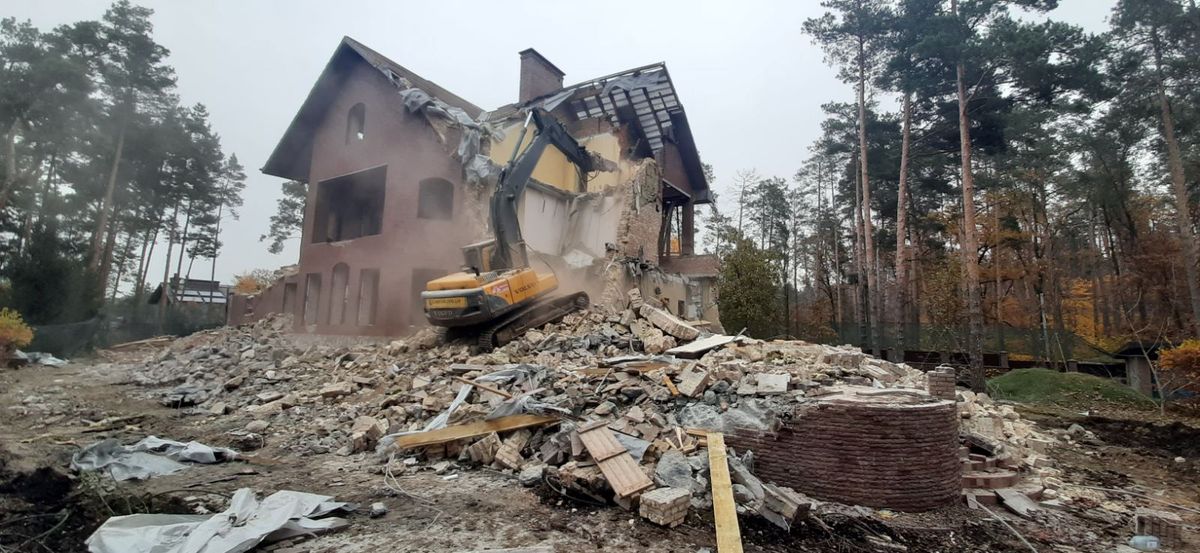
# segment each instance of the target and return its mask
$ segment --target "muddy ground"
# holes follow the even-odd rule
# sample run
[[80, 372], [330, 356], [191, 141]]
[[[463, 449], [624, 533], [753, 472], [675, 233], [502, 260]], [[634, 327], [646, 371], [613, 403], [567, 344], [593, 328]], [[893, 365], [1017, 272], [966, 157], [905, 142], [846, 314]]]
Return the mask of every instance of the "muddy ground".
[[[145, 389], [128, 383], [127, 374], [101, 372], [92, 364], [82, 362], [56, 368], [36, 367], [0, 371], [0, 553], [21, 551], [86, 552], [85, 539], [107, 517], [138, 512], [219, 512], [236, 489], [249, 486], [264, 495], [284, 488], [324, 494], [365, 506], [382, 501], [391, 511], [381, 518], [368, 518], [365, 509], [348, 516], [350, 528], [333, 534], [291, 540], [264, 548], [289, 553], [394, 551], [449, 552], [539, 546], [565, 552], [691, 552], [716, 548], [710, 513], [691, 512], [685, 525], [672, 529], [658, 527], [621, 508], [595, 506], [565, 498], [546, 487], [523, 488], [508, 475], [487, 469], [455, 470], [441, 476], [429, 470], [388, 480], [374, 454], [297, 456], [272, 446], [270, 431], [251, 461], [202, 466], [147, 481], [115, 483], [105, 477], [72, 474], [68, 468], [70, 457], [80, 447], [110, 436], [129, 444], [148, 435], [236, 448], [231, 431], [241, 428], [228, 417], [186, 414], [145, 398]], [[1041, 551], [1112, 551], [1130, 536], [1129, 516], [1135, 506], [1165, 502], [1200, 508], [1200, 474], [1196, 460], [1200, 438], [1195, 421], [1174, 421], [1164, 426], [1160, 417], [1121, 414], [1093, 417], [1044, 410], [1028, 413], [1046, 427], [1066, 427], [1076, 421], [1095, 432], [1103, 443], [1067, 446], [1052, 451], [1068, 481], [1101, 487], [1147, 490], [1151, 500], [1119, 495], [1113, 504], [1024, 520], [1003, 515]], [[799, 525], [789, 534], [755, 519], [741, 519], [745, 551], [909, 551], [913, 552], [1028, 551], [1005, 527], [984, 513], [958, 506], [931, 513], [907, 514], [868, 510], [864, 516], [833, 516]]]

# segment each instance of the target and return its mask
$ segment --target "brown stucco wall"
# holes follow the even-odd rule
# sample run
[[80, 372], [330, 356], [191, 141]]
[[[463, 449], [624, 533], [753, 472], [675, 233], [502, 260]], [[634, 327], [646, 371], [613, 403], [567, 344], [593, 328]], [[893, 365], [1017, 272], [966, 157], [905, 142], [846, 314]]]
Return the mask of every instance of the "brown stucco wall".
[[[296, 331], [325, 334], [397, 335], [424, 323], [413, 293], [423, 287], [422, 275], [442, 274], [457, 270], [461, 263], [460, 248], [483, 235], [478, 214], [478, 199], [461, 181], [461, 166], [450, 154], [459, 137], [453, 132], [448, 133], [444, 145], [423, 116], [406, 113], [396, 95], [397, 90], [372, 68], [361, 63], [348, 70], [339, 94], [314, 132], [308, 194], [296, 286], [297, 297], [292, 310]], [[333, 243], [313, 242], [317, 194], [320, 182], [381, 166], [387, 166], [381, 233]], [[451, 220], [418, 219], [418, 182], [428, 178], [442, 178], [454, 185], [454, 212]], [[378, 270], [379, 278], [375, 325], [358, 326], [360, 285], [363, 269]], [[347, 295], [344, 323], [330, 320], [334, 267], [342, 262], [348, 266]], [[304, 309], [308, 274], [322, 275], [316, 324], [305, 325]], [[253, 299], [254, 318], [284, 309], [282, 284]], [[365, 139], [346, 141], [347, 114], [360, 101], [366, 108]]]

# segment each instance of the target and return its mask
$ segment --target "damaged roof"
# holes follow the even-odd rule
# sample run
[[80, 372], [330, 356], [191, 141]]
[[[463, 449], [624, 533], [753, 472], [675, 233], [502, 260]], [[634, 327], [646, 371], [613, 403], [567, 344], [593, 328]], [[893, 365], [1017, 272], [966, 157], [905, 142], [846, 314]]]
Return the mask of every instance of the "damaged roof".
[[[524, 103], [506, 105], [486, 114], [489, 121], [499, 121], [514, 115], [524, 108], [536, 106], [552, 111], [557, 108], [578, 120], [604, 118], [615, 124], [630, 125], [642, 143], [645, 152], [657, 157], [669, 142], [677, 147], [689, 180], [694, 184], [693, 199], [698, 204], [711, 202], [711, 194], [685, 112], [665, 64], [660, 62], [584, 81]], [[312, 149], [312, 131], [321, 121], [353, 64], [364, 62], [380, 70], [379, 76], [386, 79], [386, 71], [408, 80], [413, 86], [452, 106], [462, 108], [471, 118], [478, 118], [485, 111], [434, 83], [423, 78], [349, 37], [344, 37], [282, 138], [262, 168], [263, 173], [295, 180], [307, 181]]]
[[711, 195], [686, 114], [675, 89], [665, 63], [660, 62], [584, 81], [527, 102], [503, 106], [488, 114], [489, 121], [503, 120], [528, 107], [537, 106], [551, 111], [565, 105], [565, 111], [578, 120], [604, 118], [614, 124], [623, 123], [632, 125], [654, 155], [659, 154], [668, 142], [677, 145], [690, 181], [697, 186], [695, 203], [707, 203], [711, 201]]
[[342, 40], [286, 131], [260, 171], [266, 174], [294, 180], [307, 181], [314, 129], [320, 124], [328, 107], [336, 97], [345, 76], [354, 63], [364, 62], [380, 70], [379, 77], [385, 79], [385, 70], [405, 79], [432, 96], [465, 111], [472, 117], [477, 117], [484, 111], [473, 104], [409, 70], [346, 35]]

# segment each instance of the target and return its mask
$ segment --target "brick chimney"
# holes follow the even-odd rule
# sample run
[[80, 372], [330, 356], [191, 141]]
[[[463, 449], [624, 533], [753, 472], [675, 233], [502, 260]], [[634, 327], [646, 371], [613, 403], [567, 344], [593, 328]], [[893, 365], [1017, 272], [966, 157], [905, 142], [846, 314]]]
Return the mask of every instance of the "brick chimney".
[[529, 100], [549, 94], [562, 89], [564, 72], [531, 47], [519, 53], [521, 59], [519, 93], [519, 102], [523, 103]]

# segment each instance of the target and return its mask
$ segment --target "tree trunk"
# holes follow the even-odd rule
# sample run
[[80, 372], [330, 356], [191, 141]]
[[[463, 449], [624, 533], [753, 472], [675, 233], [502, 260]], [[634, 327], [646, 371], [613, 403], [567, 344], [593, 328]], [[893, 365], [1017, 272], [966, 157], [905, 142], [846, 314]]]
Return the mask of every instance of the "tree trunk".
[[862, 211], [863, 235], [866, 281], [867, 287], [865, 299], [864, 317], [867, 321], [870, 338], [871, 349], [875, 356], [880, 355], [882, 345], [881, 340], [882, 322], [880, 318], [881, 309], [876, 258], [873, 237], [873, 225], [871, 217], [871, 201], [867, 145], [865, 98], [866, 78], [865, 44], [861, 37], [858, 42], [858, 85], [857, 89], [859, 154], [862, 194], [860, 207]]
[[108, 277], [111, 270], [112, 256], [119, 227], [119, 224], [111, 224], [106, 234], [98, 277], [98, 281], [101, 285], [102, 294], [108, 284]]
[[179, 205], [179, 201], [176, 201], [172, 215], [169, 221], [168, 236], [168, 248], [166, 254], [163, 271], [163, 276], [161, 284], [161, 294], [159, 299], [158, 308], [157, 329], [159, 334], [163, 333], [170, 292], [169, 280], [170, 266], [173, 253], [174, 242], [176, 237], [175, 230]]
[[[978, 242], [971, 155], [971, 144], [967, 104], [964, 63], [960, 61], [956, 65], [956, 74], [959, 114], [963, 208], [963, 236], [962, 253], [967, 275], [968, 347], [970, 362], [970, 382], [972, 390], [978, 393], [986, 391], [986, 382], [983, 366], [982, 337], [983, 318], [980, 291], [981, 278], [978, 257]], [[957, 14], [957, 2], [953, 1], [953, 5]]]
[[1200, 336], [1200, 271], [1200, 246], [1193, 231], [1188, 198], [1188, 192], [1180, 146], [1176, 136], [1171, 106], [1166, 93], [1162, 64], [1161, 43], [1156, 29], [1152, 38], [1157, 75], [1157, 89], [1162, 121], [1162, 135], [1167, 147], [1168, 160], [1175, 199], [1183, 260], [1189, 293], [1194, 335]]
[[895, 326], [895, 343], [893, 361], [903, 362], [905, 349], [904, 316], [907, 303], [907, 288], [908, 284], [907, 263], [908, 254], [907, 239], [907, 185], [911, 128], [911, 92], [905, 92], [902, 104], [902, 141], [898, 191], [895, 264], [896, 280], [896, 293], [893, 308], [892, 322]]
[[141, 250], [139, 256], [139, 263], [136, 274], [134, 275], [135, 281], [134, 291], [135, 305], [136, 310], [137, 304], [140, 300], [143, 290], [146, 264], [148, 263], [147, 250], [152, 245], [151, 230], [147, 229], [141, 245]]
[[[223, 201], [218, 204], [218, 210], [213, 235], [213, 253], [210, 272], [210, 280], [214, 282], [216, 281], [215, 277], [216, 259], [220, 247], [219, 238], [223, 212]], [[717, 257], [720, 259], [719, 248], [719, 230], [717, 231], [718, 241]]]
[[91, 253], [88, 264], [89, 269], [95, 271], [99, 269], [103, 253], [105, 237], [108, 229], [109, 221], [113, 207], [113, 200], [117, 176], [124, 146], [127, 127], [128, 115], [123, 115], [120, 123], [114, 155], [107, 181], [105, 191], [92, 240]]
[[151, 267], [150, 263], [157, 244], [158, 228], [154, 228], [152, 234], [149, 239], [149, 250], [144, 256], [144, 264], [139, 271], [137, 282], [135, 289], [135, 303], [139, 313], [142, 306], [141, 299], [145, 292], [146, 283]]
[[864, 254], [865, 248], [863, 240], [862, 199], [861, 172], [855, 172], [854, 236], [854, 264], [856, 272], [855, 295], [855, 308], [859, 331], [859, 338], [861, 347], [869, 351], [871, 347], [868, 316], [868, 293], [865, 275], [865, 267]]
[[124, 275], [133, 240], [134, 232], [128, 232], [122, 250], [122, 258], [121, 262], [118, 266], [118, 270], [110, 296], [109, 301], [110, 304], [115, 303], [115, 298], [118, 291], [121, 279]]
[[179, 236], [180, 248], [180, 254], [174, 276], [179, 277], [181, 273], [183, 260], [186, 253], [186, 244], [188, 237], [188, 233], [190, 229], [190, 221], [192, 214], [192, 204], [189, 200], [188, 206], [185, 212], [185, 223], [182, 234]]
[[5, 137], [5, 159], [7, 160], [4, 180], [0, 188], [0, 214], [4, 211], [7, 206], [9, 196], [16, 183], [17, 178], [16, 157], [16, 137], [19, 124], [19, 120], [14, 120]]

